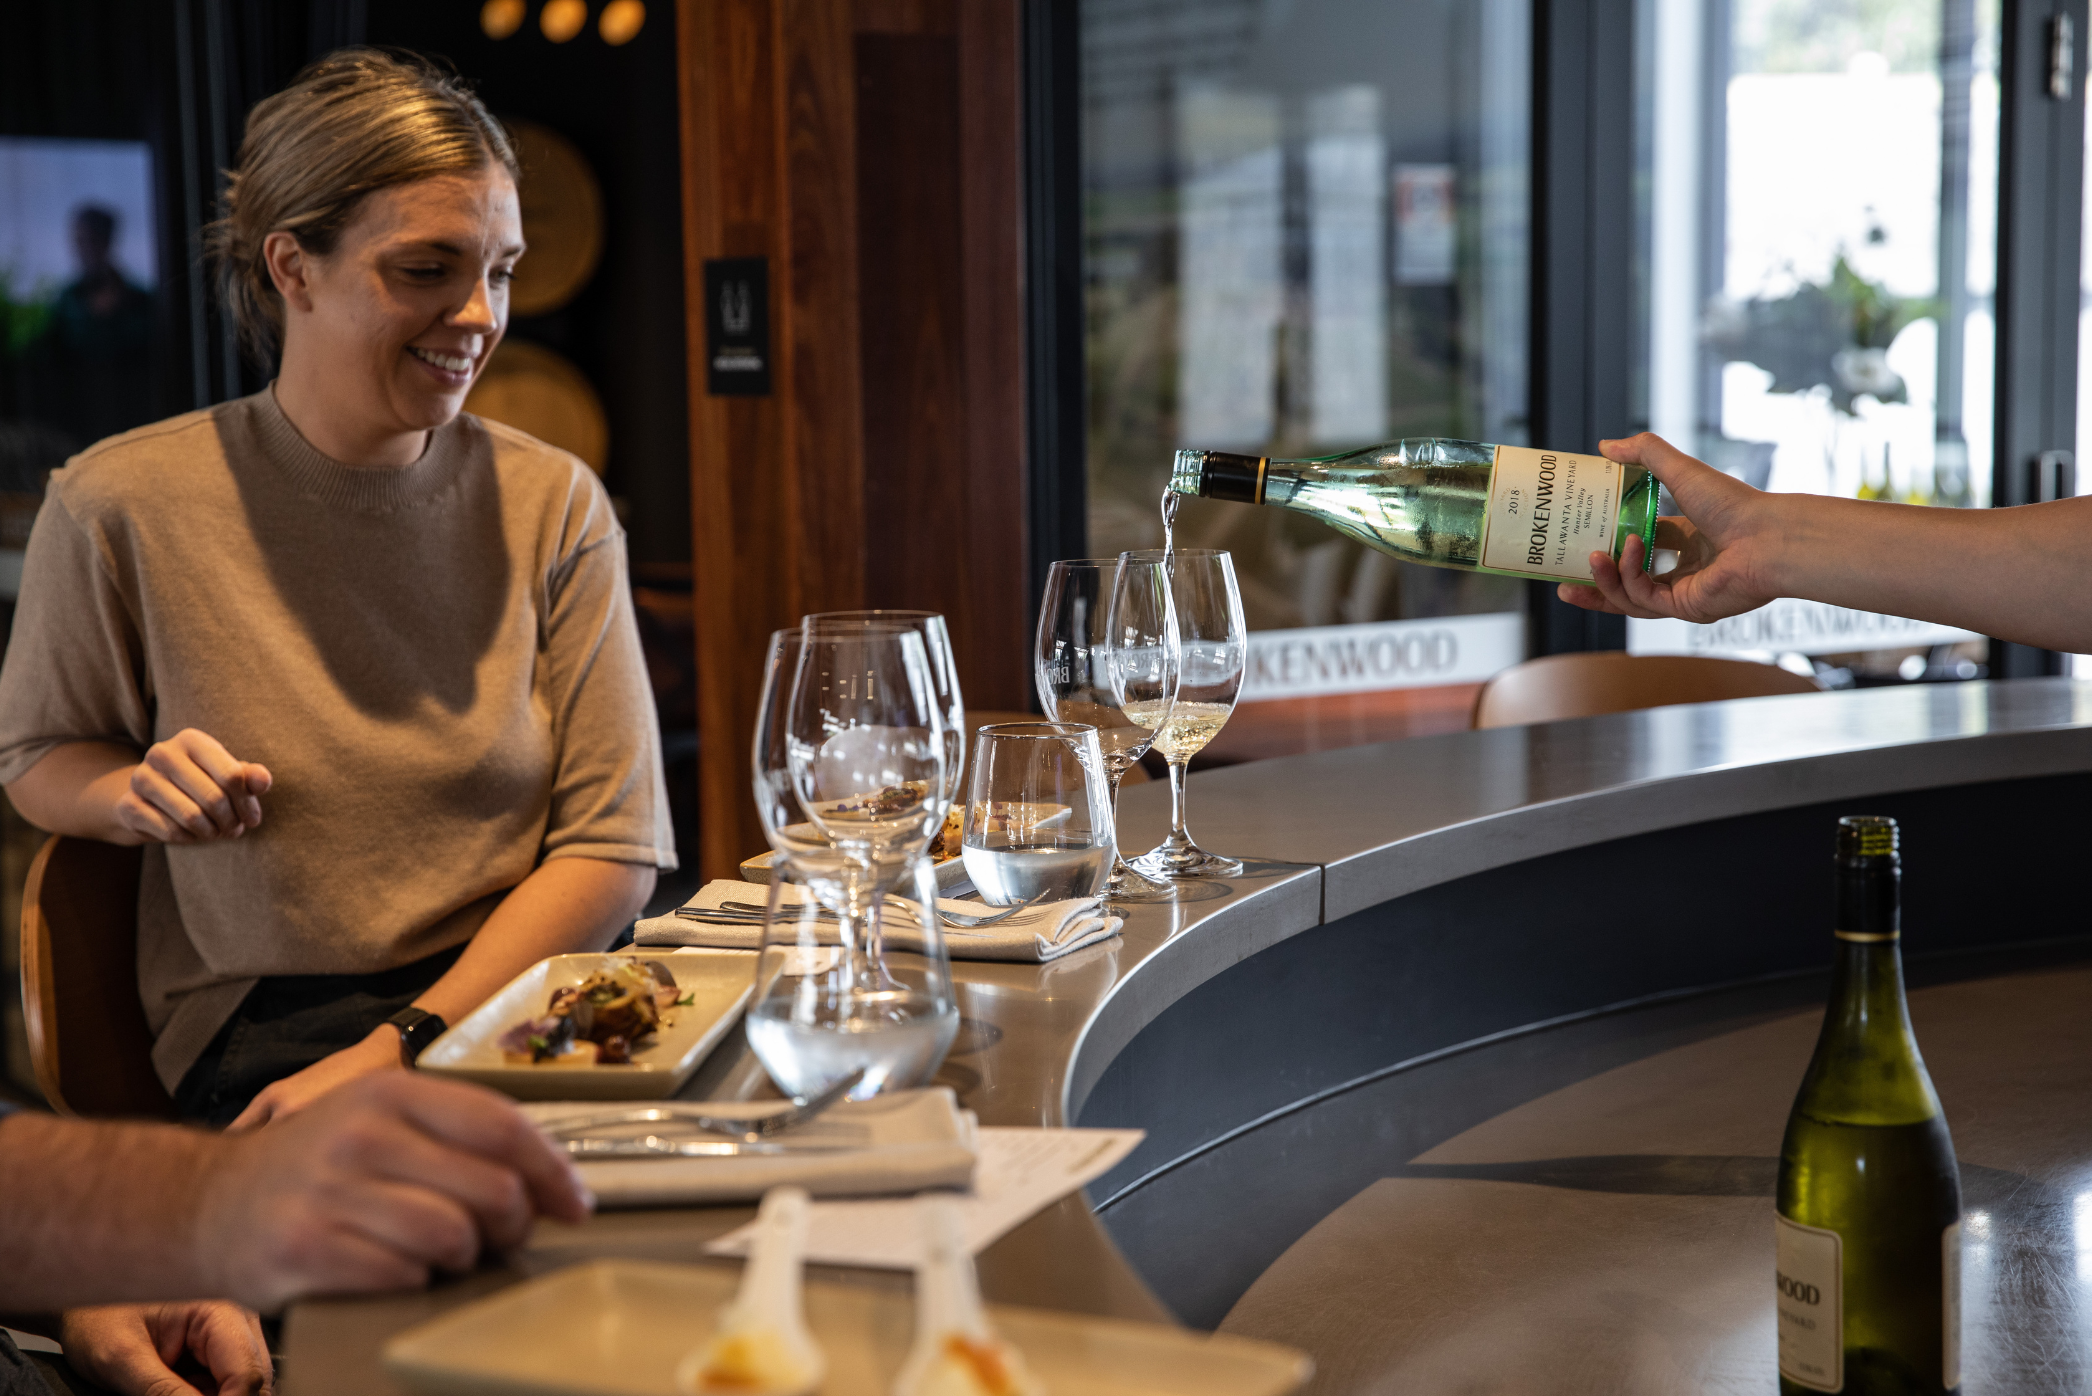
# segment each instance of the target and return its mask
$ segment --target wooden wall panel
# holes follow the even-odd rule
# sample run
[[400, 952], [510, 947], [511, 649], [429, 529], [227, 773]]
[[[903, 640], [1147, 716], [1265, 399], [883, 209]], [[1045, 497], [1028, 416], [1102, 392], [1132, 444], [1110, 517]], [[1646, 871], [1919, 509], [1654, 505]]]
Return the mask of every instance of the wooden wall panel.
[[958, 12], [961, 170], [961, 277], [964, 310], [966, 522], [955, 544], [973, 601], [964, 643], [970, 659], [961, 662], [966, 692], [978, 707], [1023, 710], [1033, 706], [1031, 610], [1028, 594], [1026, 442], [1024, 411], [1024, 314], [1019, 7], [1015, 0], [969, 0]]
[[942, 610], [950, 627], [963, 690], [974, 708], [1023, 709], [1032, 705], [1023, 499], [1021, 240], [1019, 236], [1016, 6], [984, 2], [951, 8], [921, 0], [875, 0], [858, 8], [859, 261], [865, 426], [867, 593], [873, 604]]
[[[1022, 312], [1016, 0], [679, 0], [691, 379], [692, 497], [700, 700], [702, 872], [719, 877], [763, 845], [749, 793], [747, 762], [767, 636], [807, 612], [880, 605], [933, 607], [950, 615], [963, 686], [973, 706], [1015, 708], [1030, 704], [1023, 509]], [[761, 255], [771, 260], [772, 397], [715, 399], [706, 393], [702, 264], [713, 257]]]
[[[700, 862], [703, 873], [714, 877], [763, 845], [747, 778], [747, 758], [766, 635], [796, 618], [794, 550], [788, 546], [793, 493], [784, 472], [786, 416], [783, 397], [714, 397], [707, 395], [702, 263], [721, 256], [766, 256], [773, 267], [773, 303], [782, 258], [777, 17], [769, 0], [681, 0], [678, 25], [683, 136], [694, 579], [699, 706]], [[785, 342], [773, 308], [773, 352]]]

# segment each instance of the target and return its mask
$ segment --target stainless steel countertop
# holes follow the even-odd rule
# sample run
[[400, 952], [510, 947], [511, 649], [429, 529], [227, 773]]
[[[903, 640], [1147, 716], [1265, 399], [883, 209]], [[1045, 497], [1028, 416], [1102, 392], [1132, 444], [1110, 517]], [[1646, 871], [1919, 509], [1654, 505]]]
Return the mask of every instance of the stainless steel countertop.
[[[1205, 848], [1255, 860], [1241, 880], [1197, 885], [1182, 903], [1134, 907], [1120, 939], [1044, 966], [956, 961], [953, 972], [967, 1025], [940, 1075], [988, 1125], [1071, 1123], [1107, 1067], [1140, 1030], [1207, 980], [1268, 947], [1362, 909], [1471, 874], [1583, 846], [1674, 826], [1831, 800], [2092, 769], [2092, 685], [2057, 679], [1919, 687], [1743, 700], [1396, 742], [1224, 768], [1189, 779], [1191, 831]], [[1078, 1195], [1021, 1227], [982, 1256], [983, 1287], [993, 1299], [1147, 1318], [1161, 1313]], [[383, 1333], [446, 1304], [439, 1296], [302, 1305], [292, 1316], [288, 1391], [385, 1391], [370, 1345]], [[542, 1239], [519, 1269], [567, 1256], [629, 1250], [642, 1231], [646, 1253], [697, 1256], [701, 1241], [746, 1215], [741, 1208], [607, 1217]], [[1122, 843], [1131, 850], [1152, 846], [1167, 831], [1168, 788], [1159, 781], [1124, 792]], [[694, 1082], [697, 1093], [716, 1093], [748, 1078], [754, 1064], [737, 1039]]]
[[[1079, 1041], [1026, 1044], [1066, 1068], [1060, 1096], [1067, 1120], [1074, 1118], [1112, 1056], [1158, 1013], [1221, 970], [1290, 935], [1439, 883], [1562, 851], [1676, 826], [1826, 801], [2029, 776], [2092, 771], [2092, 682], [2042, 679], [1891, 688], [1678, 706], [1546, 724], [1405, 740], [1225, 768], [1190, 777], [1187, 796], [1191, 832], [1204, 848], [1300, 868], [1255, 889], [1234, 883], [1227, 898], [1165, 910], [1136, 908], [1113, 975]], [[1168, 832], [1168, 788], [1159, 782], [1126, 790], [1122, 812], [1124, 846], [1146, 849]], [[1303, 919], [1310, 878], [1319, 905]]]

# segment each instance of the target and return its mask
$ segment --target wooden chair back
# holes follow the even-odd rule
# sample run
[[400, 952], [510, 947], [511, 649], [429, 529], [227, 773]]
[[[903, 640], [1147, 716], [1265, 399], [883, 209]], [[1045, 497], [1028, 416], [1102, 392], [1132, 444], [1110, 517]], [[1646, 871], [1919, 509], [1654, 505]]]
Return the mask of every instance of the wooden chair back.
[[1478, 692], [1470, 723], [1475, 729], [1534, 723], [1677, 704], [1821, 691], [1817, 681], [1771, 665], [1726, 659], [1676, 655], [1632, 656], [1619, 652], [1593, 652], [1549, 656], [1524, 662], [1494, 676]]
[[22, 995], [33, 1070], [49, 1105], [61, 1115], [174, 1119], [175, 1107], [151, 1063], [152, 1038], [139, 997], [136, 962], [137, 912], [143, 850], [57, 835], [44, 844], [31, 865], [24, 895], [21, 928]]

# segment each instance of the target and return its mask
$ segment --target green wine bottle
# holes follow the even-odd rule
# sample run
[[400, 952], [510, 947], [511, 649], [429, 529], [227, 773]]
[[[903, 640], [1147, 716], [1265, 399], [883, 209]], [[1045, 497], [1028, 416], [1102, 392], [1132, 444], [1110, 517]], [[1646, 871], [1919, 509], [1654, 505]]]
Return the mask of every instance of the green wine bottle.
[[1887, 818], [1847, 817], [1839, 823], [1837, 851], [1837, 953], [1828, 1012], [1786, 1127], [1777, 1184], [1777, 1312], [1780, 1388], [1783, 1393], [1822, 1392], [1939, 1396], [1960, 1386], [1960, 1193], [1952, 1141], [1909, 1023], [1900, 966], [1897, 825]]
[[1600, 550], [1617, 559], [1629, 534], [1652, 538], [1660, 486], [1647, 470], [1598, 456], [1438, 438], [1417, 437], [1326, 458], [1296, 461], [1192, 449], [1177, 452], [1169, 488], [1180, 494], [1283, 507], [1314, 517], [1352, 538], [1404, 561], [1515, 577], [1590, 582], [1589, 554]]

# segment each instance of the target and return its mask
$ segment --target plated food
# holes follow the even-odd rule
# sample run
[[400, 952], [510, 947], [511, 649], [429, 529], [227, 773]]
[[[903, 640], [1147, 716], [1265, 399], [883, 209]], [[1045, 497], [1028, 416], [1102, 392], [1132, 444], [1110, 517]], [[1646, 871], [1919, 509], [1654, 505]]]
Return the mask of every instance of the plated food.
[[634, 1048], [652, 1042], [666, 1012], [694, 1003], [694, 997], [678, 986], [669, 967], [657, 961], [627, 961], [610, 970], [594, 973], [579, 984], [552, 989], [545, 1013], [520, 1021], [500, 1037], [500, 1045], [507, 1061], [520, 1064], [539, 1064], [557, 1059], [568, 1065], [630, 1065]]
[[550, 957], [527, 970], [433, 1043], [417, 1062], [418, 1069], [477, 1082], [526, 1100], [662, 1099], [675, 1093], [737, 1020], [753, 985], [751, 958], [744, 952], [686, 949], [645, 954], [575, 954]]

